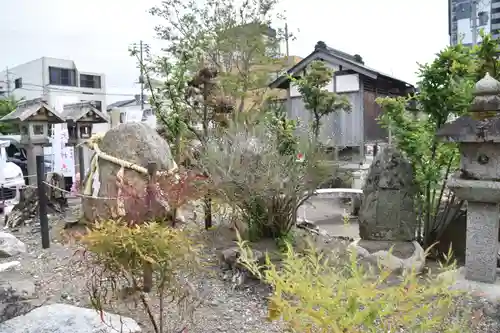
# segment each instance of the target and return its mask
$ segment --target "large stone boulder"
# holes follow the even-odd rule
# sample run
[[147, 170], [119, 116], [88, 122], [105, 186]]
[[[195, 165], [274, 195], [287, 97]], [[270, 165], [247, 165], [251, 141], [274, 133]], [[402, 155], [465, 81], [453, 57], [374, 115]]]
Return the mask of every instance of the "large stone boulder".
[[378, 267], [378, 265], [392, 272], [399, 273], [407, 272], [412, 270], [416, 273], [421, 273], [424, 268], [426, 260], [426, 255], [424, 250], [417, 241], [409, 242], [377, 241], [357, 240], [348, 245], [348, 250], [356, 253], [359, 258], [366, 261], [373, 266]]
[[83, 308], [64, 304], [52, 304], [39, 307], [24, 315], [19, 316], [6, 321], [0, 324], [0, 332], [5, 333], [20, 333], [25, 332], [42, 333], [46, 332], [57, 333], [110, 333], [114, 332], [133, 333], [141, 332], [141, 329], [135, 320], [114, 314], [110, 314], [105, 312], [101, 314], [96, 310]]
[[[173, 159], [169, 145], [156, 131], [149, 126], [143, 123], [125, 123], [117, 126], [106, 133], [99, 144], [101, 151], [116, 158], [147, 168], [149, 163], [155, 163], [158, 171], [165, 171], [173, 169], [176, 165]], [[99, 157], [98, 162], [98, 176], [100, 186], [96, 196], [103, 198], [116, 198], [118, 190], [117, 179], [117, 174], [121, 166], [103, 159]], [[84, 217], [87, 221], [94, 221], [109, 218], [116, 209], [117, 201], [113, 199], [104, 200], [100, 199], [84, 198], [82, 205]], [[137, 193], [144, 193], [148, 182], [148, 176], [125, 167], [124, 178], [129, 185], [134, 188]], [[144, 210], [144, 202], [138, 202], [136, 213], [141, 213], [137, 210]], [[155, 207], [155, 213], [159, 210]]]
[[417, 223], [414, 203], [414, 199], [417, 189], [414, 182], [414, 172], [412, 166], [395, 147], [389, 146], [377, 155], [369, 169], [363, 189], [363, 199], [359, 213], [359, 221], [360, 237], [364, 240], [409, 241], [415, 240]]
[[21, 253], [25, 253], [27, 249], [25, 244], [13, 235], [9, 233], [4, 232], [0, 232], [0, 258], [6, 258], [11, 257], [17, 255]]
[[19, 279], [19, 277], [5, 276], [0, 276], [0, 323], [4, 322], [15, 317], [23, 315], [27, 313], [37, 306], [34, 300], [36, 297], [36, 288], [34, 283], [30, 280]]

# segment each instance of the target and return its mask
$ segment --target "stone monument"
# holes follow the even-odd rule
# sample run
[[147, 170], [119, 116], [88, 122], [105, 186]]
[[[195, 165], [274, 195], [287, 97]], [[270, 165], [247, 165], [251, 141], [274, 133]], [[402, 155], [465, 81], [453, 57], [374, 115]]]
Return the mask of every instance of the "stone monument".
[[408, 269], [412, 268], [419, 271], [423, 268], [425, 261], [424, 251], [416, 240], [417, 219], [414, 204], [417, 188], [414, 181], [414, 174], [412, 166], [394, 146], [388, 146], [375, 157], [368, 171], [363, 189], [363, 198], [359, 212], [359, 231], [361, 239], [356, 241], [350, 245], [351, 249], [356, 251], [358, 255], [369, 260], [383, 265], [392, 270]]
[[[101, 151], [115, 158], [146, 168], [150, 163], [154, 163], [159, 171], [167, 171], [177, 168], [168, 144], [154, 129], [143, 123], [127, 123], [120, 124], [106, 132], [98, 146]], [[110, 217], [115, 209], [117, 204], [116, 200], [107, 200], [90, 197], [90, 195], [101, 198], [114, 198], [118, 197], [117, 175], [122, 166], [97, 157], [96, 164], [92, 166], [93, 171], [92, 176], [87, 175], [83, 193], [87, 195], [82, 201], [82, 208], [85, 220], [92, 222]], [[124, 178], [139, 193], [144, 193], [148, 183], [147, 176], [129, 168], [125, 168]], [[86, 194], [88, 180], [93, 188]], [[145, 207], [138, 207], [137, 212], [142, 211]]]
[[396, 148], [389, 146], [374, 158], [367, 175], [363, 189], [363, 201], [359, 213], [359, 225], [360, 237], [364, 240], [407, 241], [414, 241], [417, 223], [414, 207], [414, 199], [417, 189], [414, 182], [412, 165], [408, 162]]
[[447, 142], [458, 142], [461, 155], [461, 173], [452, 176], [448, 181], [448, 186], [455, 194], [459, 198], [467, 201], [466, 249], [464, 278], [468, 280], [491, 284], [495, 282], [497, 277], [497, 266], [500, 190], [500, 83], [488, 74], [475, 85], [474, 98], [469, 113], [444, 126], [438, 131], [437, 135]]

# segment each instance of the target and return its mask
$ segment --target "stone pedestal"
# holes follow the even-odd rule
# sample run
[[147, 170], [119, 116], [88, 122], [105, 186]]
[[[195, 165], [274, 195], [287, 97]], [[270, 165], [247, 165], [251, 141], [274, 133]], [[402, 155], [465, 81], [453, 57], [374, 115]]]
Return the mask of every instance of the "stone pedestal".
[[499, 217], [498, 219], [499, 208], [499, 204], [488, 203], [468, 202], [466, 245], [467, 243], [466, 260], [466, 268], [465, 275], [466, 279], [479, 282], [492, 283], [496, 281], [496, 274], [498, 246], [498, 239]]
[[446, 142], [458, 143], [460, 152], [460, 171], [448, 180], [448, 188], [453, 191], [457, 198], [467, 201], [466, 255], [465, 278], [470, 281], [494, 284], [496, 279], [498, 244], [500, 189], [500, 82], [486, 73], [483, 79], [477, 82], [473, 94], [474, 98], [469, 108], [469, 112], [451, 122], [445, 124], [436, 135]]
[[467, 201], [467, 218], [465, 278], [471, 281], [489, 283], [495, 283], [497, 274], [497, 263], [498, 243], [499, 221], [500, 182], [480, 180], [470, 180], [453, 177], [448, 180], [448, 187], [460, 198]]

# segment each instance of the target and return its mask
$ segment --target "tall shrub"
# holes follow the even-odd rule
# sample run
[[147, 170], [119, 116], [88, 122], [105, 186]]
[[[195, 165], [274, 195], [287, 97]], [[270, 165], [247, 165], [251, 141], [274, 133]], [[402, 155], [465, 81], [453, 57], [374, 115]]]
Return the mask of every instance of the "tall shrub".
[[250, 127], [246, 127], [240, 124], [232, 124], [222, 136], [208, 141], [206, 152], [202, 155], [202, 161], [210, 171], [214, 185], [219, 193], [242, 210], [249, 232], [248, 236], [252, 239], [263, 237], [281, 238], [287, 235], [296, 222], [296, 212], [299, 206], [312, 195], [314, 191], [327, 177], [327, 172], [322, 168], [320, 155], [308, 139], [298, 139], [296, 148], [300, 158], [295, 154], [279, 153], [283, 152], [278, 131], [270, 131], [267, 123], [262, 122]]

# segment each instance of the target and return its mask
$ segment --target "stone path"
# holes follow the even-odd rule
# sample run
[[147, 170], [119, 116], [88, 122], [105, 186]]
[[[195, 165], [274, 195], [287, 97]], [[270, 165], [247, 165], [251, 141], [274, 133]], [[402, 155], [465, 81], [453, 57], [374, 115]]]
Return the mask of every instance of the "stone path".
[[304, 215], [304, 209], [306, 219], [326, 231], [329, 235], [336, 236], [344, 236], [352, 238], [358, 238], [359, 234], [358, 225], [356, 220], [352, 219], [346, 224], [343, 217], [346, 212], [349, 212], [350, 206], [342, 203], [340, 199], [337, 198], [333, 199], [325, 199], [311, 198], [299, 211], [298, 216], [302, 218]]

